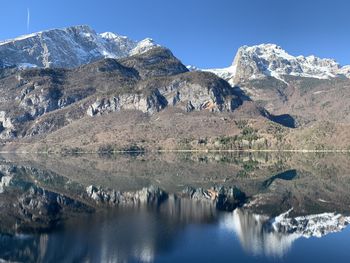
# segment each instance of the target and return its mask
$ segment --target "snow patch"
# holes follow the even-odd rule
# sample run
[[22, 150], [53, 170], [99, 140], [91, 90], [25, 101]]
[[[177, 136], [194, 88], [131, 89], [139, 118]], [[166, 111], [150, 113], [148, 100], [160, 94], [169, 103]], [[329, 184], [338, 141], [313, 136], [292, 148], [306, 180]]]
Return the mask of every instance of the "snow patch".
[[5, 188], [9, 186], [13, 177], [8, 175], [1, 177], [0, 186], [0, 194], [4, 193]]
[[234, 83], [234, 78], [236, 74], [237, 66], [235, 65], [231, 65], [231, 66], [226, 68], [220, 69], [203, 69], [202, 71], [210, 72], [215, 74], [221, 78], [228, 80], [229, 83], [233, 86], [237, 83]]

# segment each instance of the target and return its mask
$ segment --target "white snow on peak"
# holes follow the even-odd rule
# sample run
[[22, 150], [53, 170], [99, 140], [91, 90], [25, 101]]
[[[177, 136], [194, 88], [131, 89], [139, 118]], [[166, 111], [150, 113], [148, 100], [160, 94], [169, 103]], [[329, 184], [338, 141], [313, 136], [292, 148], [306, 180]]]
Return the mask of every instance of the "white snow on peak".
[[197, 67], [193, 65], [187, 65], [186, 68], [190, 71], [198, 71], [201, 70]]
[[290, 55], [284, 50], [279, 46], [275, 44], [260, 44], [262, 45], [250, 46], [244, 46], [240, 48], [246, 52], [253, 53], [254, 53], [262, 58], [269, 59], [269, 57], [273, 55], [289, 60], [294, 59], [294, 57]]
[[35, 37], [37, 35], [41, 33], [42, 32], [38, 32], [36, 33], [24, 35], [11, 39], [4, 40], [0, 41], [0, 46], [13, 42], [22, 40], [27, 39], [33, 37]]
[[160, 45], [155, 44], [155, 43], [152, 38], [147, 38], [137, 43], [137, 45], [131, 50], [130, 54], [133, 55], [142, 53], [146, 52], [155, 47]]
[[343, 75], [350, 78], [350, 66], [341, 67], [334, 59], [320, 58], [313, 55], [305, 57], [305, 56], [292, 56], [279, 46], [274, 44], [259, 44], [261, 45], [249, 46], [244, 46], [239, 49], [231, 66], [227, 68], [217, 69], [210, 69], [206, 70], [214, 73], [230, 82], [231, 85], [234, 85], [236, 81], [263, 78], [267, 76], [271, 76], [285, 82], [285, 77], [286, 75], [312, 78], [325, 79], [333, 78], [339, 75]]
[[0, 40], [0, 46], [3, 45], [5, 45], [11, 43], [36, 37], [49, 32], [57, 31], [66, 32], [70, 30], [79, 30], [82, 32], [93, 32], [93, 31], [89, 26], [85, 25], [80, 25], [76, 26], [73, 26], [65, 28], [55, 29], [51, 29], [40, 31], [33, 33], [22, 35], [15, 38], [4, 40]]
[[203, 69], [203, 71], [210, 72], [214, 73], [215, 74], [221, 78], [225, 79], [226, 80], [233, 86], [235, 85], [234, 80], [235, 74], [236, 76], [237, 67], [236, 65], [232, 65], [226, 68], [210, 69]]
[[109, 40], [120, 39], [127, 39], [127, 37], [125, 36], [118, 35], [114, 33], [110, 32], [103, 32], [105, 33], [101, 33], [100, 36], [105, 39], [111, 39]]
[[283, 75], [287, 75], [325, 79], [335, 77], [338, 73], [340, 66], [334, 59], [324, 59], [316, 57], [312, 55], [307, 57], [301, 56], [296, 57], [289, 54], [279, 46], [272, 44], [262, 44], [260, 45], [250, 47], [246, 46], [240, 48], [237, 55], [238, 57], [234, 63], [239, 64], [243, 59], [244, 63], [252, 63], [256, 67], [258, 71], [256, 75], [263, 75], [272, 76], [279, 79], [283, 79]]
[[339, 74], [346, 76], [344, 77], [350, 78], [350, 65], [348, 65], [343, 67], [339, 70]]
[[[125, 36], [116, 35], [116, 34], [110, 32], [107, 32], [100, 34], [100, 37], [106, 41], [109, 45], [113, 44], [118, 46], [121, 52], [125, 53], [125, 55], [123, 56], [134, 55], [146, 52], [151, 49], [155, 47], [160, 46], [159, 45], [155, 43], [153, 39], [149, 38], [146, 38], [140, 41], [134, 41]], [[109, 57], [113, 56], [112, 54], [111, 56], [107, 56]]]
[[107, 32], [98, 34], [88, 26], [82, 25], [59, 29], [55, 29], [43, 31], [0, 42], [0, 67], [9, 66], [25, 67], [29, 66], [46, 67], [66, 67], [71, 68], [95, 61], [104, 58], [121, 58], [145, 52], [158, 45], [151, 39], [147, 38], [141, 41], [134, 41], [125, 36], [121, 36], [111, 32]]

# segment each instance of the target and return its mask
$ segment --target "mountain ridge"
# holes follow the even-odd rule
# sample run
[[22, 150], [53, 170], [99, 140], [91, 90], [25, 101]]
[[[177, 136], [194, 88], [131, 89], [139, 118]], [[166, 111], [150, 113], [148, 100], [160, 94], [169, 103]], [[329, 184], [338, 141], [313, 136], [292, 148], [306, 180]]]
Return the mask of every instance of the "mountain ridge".
[[[308, 147], [315, 149], [350, 149], [349, 138], [344, 131], [350, 122], [350, 79], [334, 73], [347, 73], [350, 67], [342, 67], [333, 60], [310, 57], [293, 57], [276, 45], [267, 45], [241, 48], [228, 72], [221, 68], [220, 73], [201, 71], [193, 67], [187, 67], [166, 48], [158, 45], [151, 39], [147, 38], [139, 42], [108, 32], [98, 34], [87, 26], [76, 26], [64, 29], [50, 30], [5, 42], [0, 47], [0, 63], [14, 65], [0, 69], [0, 142], [12, 149], [61, 152], [71, 148], [92, 151], [117, 151], [125, 149], [223, 149], [229, 150], [258, 149], [290, 149]], [[319, 78], [310, 78], [312, 72], [319, 74]], [[235, 82], [238, 76], [238, 85], [232, 85], [231, 80]], [[66, 146], [61, 139], [69, 141]], [[319, 66], [310, 69], [310, 64]], [[16, 146], [11, 142], [22, 142]]]
[[[97, 33], [90, 27], [86, 25], [79, 25], [63, 28], [56, 28], [33, 33], [6, 40], [0, 41], [0, 57], [7, 57], [7, 59], [0, 60], [0, 67], [16, 66], [21, 68], [34, 67], [63, 67], [72, 68], [104, 58], [120, 58], [145, 52], [154, 47], [160, 46], [150, 38], [146, 38], [140, 41], [134, 41], [125, 36], [119, 35], [112, 32]], [[333, 78], [342, 75], [350, 79], [350, 65], [341, 66], [336, 60], [328, 58], [320, 58], [314, 55], [306, 56], [295, 56], [291, 55], [276, 44], [267, 43], [249, 46], [246, 45], [239, 48], [231, 65], [225, 68], [207, 69], [200, 69], [193, 66], [188, 66], [192, 70], [201, 70], [211, 72], [225, 79], [233, 86], [243, 80], [252, 79], [256, 79], [271, 76], [284, 82], [284, 75], [325, 79]], [[64, 46], [64, 52], [57, 51]], [[56, 46], [49, 42], [57, 41]], [[27, 48], [31, 45], [36, 48]], [[10, 48], [12, 53], [7, 54]], [[34, 55], [31, 56], [25, 53], [31, 53]], [[15, 59], [10, 59], [11, 56], [15, 56]], [[70, 56], [77, 57], [71, 60]], [[62, 38], [60, 42], [58, 36]], [[37, 52], [38, 47], [41, 52]]]
[[244, 80], [259, 79], [270, 76], [282, 81], [285, 82], [284, 75], [313, 78], [324, 79], [334, 78], [342, 75], [350, 79], [350, 65], [341, 66], [336, 60], [327, 58], [320, 58], [313, 55], [307, 56], [293, 56], [288, 53], [279, 46], [275, 44], [259, 44], [261, 45], [247, 46], [243, 46], [239, 48], [231, 65], [227, 68], [209, 69], [203, 69], [206, 71], [212, 72], [225, 79], [232, 85], [235, 85]]
[[91, 27], [84, 25], [79, 25], [65, 28], [46, 30], [12, 39], [0, 42], [0, 67], [9, 67], [13, 66], [26, 68], [29, 67], [39, 67], [50, 68], [55, 67], [68, 68], [72, 68], [104, 58], [120, 58], [145, 52], [155, 47], [159, 46], [152, 39], [148, 38], [141, 41], [136, 41], [132, 40], [127, 37], [108, 32], [97, 34]]

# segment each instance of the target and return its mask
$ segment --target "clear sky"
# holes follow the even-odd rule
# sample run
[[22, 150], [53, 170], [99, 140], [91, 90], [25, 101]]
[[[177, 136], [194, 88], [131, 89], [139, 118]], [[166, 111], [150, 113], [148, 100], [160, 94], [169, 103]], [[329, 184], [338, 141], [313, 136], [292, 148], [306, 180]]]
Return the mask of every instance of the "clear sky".
[[[31, 0], [0, 0], [0, 39], [12, 38], [16, 36], [47, 29], [82, 24], [88, 24], [98, 32], [110, 31], [127, 36], [136, 40], [140, 40], [146, 37], [151, 37], [157, 42], [171, 49], [175, 55], [185, 63], [204, 68], [229, 66], [237, 50], [241, 45], [251, 45], [263, 43], [276, 43], [293, 55], [314, 55], [322, 57], [334, 58], [342, 64], [350, 64], [350, 0], [172, 0]], [[31, 16], [28, 20], [28, 8]]]

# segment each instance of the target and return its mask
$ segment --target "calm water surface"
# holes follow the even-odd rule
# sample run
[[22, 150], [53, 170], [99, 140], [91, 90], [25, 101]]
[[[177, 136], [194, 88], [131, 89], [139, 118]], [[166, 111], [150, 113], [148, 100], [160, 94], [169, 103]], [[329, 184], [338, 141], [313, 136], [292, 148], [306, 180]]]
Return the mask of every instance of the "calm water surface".
[[[283, 159], [276, 157], [234, 156], [223, 160], [216, 156], [208, 158], [200, 157], [125, 157], [106, 159], [98, 157], [48, 158], [29, 158], [5, 156], [1, 164], [0, 206], [1, 212], [0, 257], [3, 261], [18, 262], [328, 262], [350, 262], [350, 228], [346, 226], [350, 221], [350, 187], [349, 156], [325, 156], [287, 157]], [[155, 185], [167, 193], [167, 197], [157, 200], [111, 205], [86, 195], [86, 189], [91, 185], [98, 185], [104, 189], [117, 189], [122, 193], [126, 191], [133, 196], [140, 188]], [[190, 197], [183, 195], [186, 185], [204, 191], [215, 185], [235, 186], [245, 193], [247, 198], [244, 204], [222, 208], [211, 196]]]

